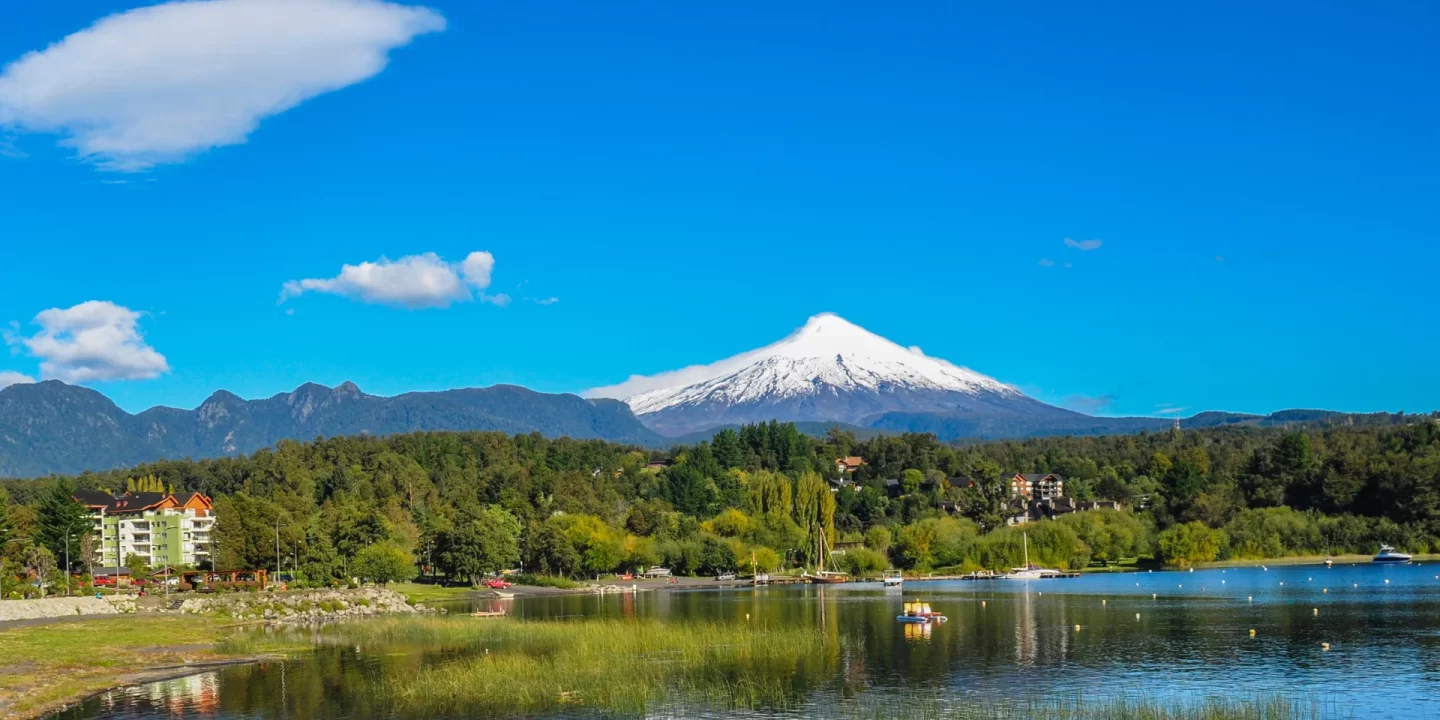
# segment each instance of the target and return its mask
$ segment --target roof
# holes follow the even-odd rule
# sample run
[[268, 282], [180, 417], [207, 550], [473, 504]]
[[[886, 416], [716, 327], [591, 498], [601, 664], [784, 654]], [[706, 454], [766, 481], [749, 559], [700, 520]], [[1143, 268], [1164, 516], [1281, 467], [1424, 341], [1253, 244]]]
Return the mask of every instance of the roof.
[[1017, 475], [1029, 483], [1039, 482], [1048, 478], [1052, 478], [1063, 483], [1063, 476], [1053, 473], [1021, 473]]
[[[110, 567], [97, 567], [93, 569], [92, 577], [108, 577], [117, 574], [117, 568], [112, 566]], [[130, 570], [126, 567], [118, 567], [118, 574], [123, 576], [130, 574]]]
[[187, 504], [194, 500], [205, 507], [211, 507], [211, 502], [209, 498], [199, 493], [186, 493], [184, 502], [178, 502], [174, 496], [165, 493], [153, 492], [129, 492], [116, 496], [112, 496], [102, 491], [88, 489], [74, 491], [72, 498], [89, 508], [103, 508], [105, 513], [112, 514], [136, 513], [162, 506], [171, 507]]
[[854, 467], [858, 467], [865, 464], [863, 457], [857, 456], [848, 456], [837, 459], [837, 463], [843, 463], [847, 466]]
[[113, 501], [113, 497], [107, 493], [99, 490], [86, 488], [77, 490], [71, 495], [75, 500], [88, 507], [100, 507], [110, 505]]
[[898, 487], [900, 484], [900, 479], [887, 479], [885, 482], [887, 487]]

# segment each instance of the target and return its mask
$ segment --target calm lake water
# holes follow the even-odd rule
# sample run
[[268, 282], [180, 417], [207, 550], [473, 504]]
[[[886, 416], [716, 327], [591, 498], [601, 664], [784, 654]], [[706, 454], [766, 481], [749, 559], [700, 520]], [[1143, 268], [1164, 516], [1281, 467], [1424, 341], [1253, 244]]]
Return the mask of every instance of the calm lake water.
[[[903, 597], [924, 599], [950, 619], [945, 625], [918, 627], [896, 623], [903, 595], [871, 584], [549, 597], [504, 602], [515, 617], [552, 619], [622, 616], [795, 624], [819, 628], [862, 650], [813, 684], [861, 688], [868, 698], [917, 691], [957, 702], [1078, 693], [1095, 700], [1124, 694], [1186, 699], [1274, 694], [1320, 700], [1325, 714], [1366, 718], [1440, 718], [1440, 565], [1365, 566], [1306, 566], [1098, 575], [1063, 580], [906, 582]], [[385, 671], [387, 662], [417, 662], [382, 652], [330, 647], [303, 661], [232, 667], [198, 676], [110, 692], [57, 718], [339, 718], [366, 720], [390, 716], [358, 689]], [[824, 717], [821, 708], [782, 715]]]

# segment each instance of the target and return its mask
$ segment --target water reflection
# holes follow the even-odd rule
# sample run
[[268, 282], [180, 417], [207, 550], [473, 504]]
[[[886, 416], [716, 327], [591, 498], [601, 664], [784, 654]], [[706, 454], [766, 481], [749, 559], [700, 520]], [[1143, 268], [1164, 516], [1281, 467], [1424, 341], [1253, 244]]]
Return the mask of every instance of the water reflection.
[[[713, 591], [564, 596], [516, 600], [486, 599], [454, 609], [504, 609], [520, 620], [592, 617], [696, 619], [767, 626], [812, 626], [834, 639], [832, 655], [796, 672], [796, 684], [807, 692], [879, 695], [920, 690], [948, 697], [1001, 698], [1030, 693], [1105, 697], [1137, 689], [1162, 696], [1195, 698], [1281, 692], [1323, 696], [1343, 712], [1366, 717], [1440, 717], [1440, 699], [1430, 690], [1440, 678], [1440, 581], [1430, 567], [1362, 565], [1090, 576], [1074, 580], [907, 583], [903, 596], [871, 585], [777, 587]], [[61, 716], [65, 718], [341, 718], [364, 720], [394, 717], [367, 688], [386, 674], [454, 659], [454, 653], [422, 648], [329, 648], [303, 661], [243, 666], [107, 694]], [[897, 624], [903, 599], [923, 599], [950, 618], [946, 624]]]

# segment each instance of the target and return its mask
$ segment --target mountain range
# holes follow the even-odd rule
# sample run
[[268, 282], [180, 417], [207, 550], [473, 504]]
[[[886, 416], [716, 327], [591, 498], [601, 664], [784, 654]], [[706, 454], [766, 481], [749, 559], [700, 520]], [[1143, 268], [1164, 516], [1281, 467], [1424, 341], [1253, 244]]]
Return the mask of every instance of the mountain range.
[[[819, 434], [837, 425], [862, 435], [928, 431], [944, 440], [1128, 433], [1169, 427], [1174, 419], [1093, 417], [1040, 402], [988, 376], [896, 344], [831, 314], [822, 314], [777, 343], [714, 363], [646, 377], [579, 395], [542, 393], [509, 385], [383, 396], [368, 395], [349, 381], [333, 388], [311, 383], [269, 398], [250, 400], [219, 390], [192, 411], [161, 406], [131, 415], [97, 391], [53, 380], [0, 388], [0, 477], [23, 477], [109, 469], [169, 458], [202, 458], [251, 453], [281, 440], [365, 434], [380, 436], [422, 430], [529, 432], [661, 447], [704, 439], [719, 428], [774, 419], [797, 422], [802, 431]], [[1205, 412], [1182, 421], [1185, 427], [1318, 422], [1341, 414], [1320, 410], [1288, 410], [1268, 416]]]
[[602, 439], [644, 445], [664, 444], [660, 437], [643, 426], [622, 402], [603, 399], [585, 399], [572, 394], [548, 394], [508, 385], [437, 392], [417, 392], [390, 397], [370, 396], [348, 381], [332, 389], [310, 382], [291, 392], [257, 400], [244, 400], [226, 391], [216, 392], [192, 411], [159, 406], [131, 416], [97, 391], [51, 380], [38, 383], [12, 385], [0, 391], [0, 476], [21, 477], [104, 469], [169, 458], [199, 458], [250, 453], [280, 440], [364, 434], [380, 436], [419, 430], [487, 430]]

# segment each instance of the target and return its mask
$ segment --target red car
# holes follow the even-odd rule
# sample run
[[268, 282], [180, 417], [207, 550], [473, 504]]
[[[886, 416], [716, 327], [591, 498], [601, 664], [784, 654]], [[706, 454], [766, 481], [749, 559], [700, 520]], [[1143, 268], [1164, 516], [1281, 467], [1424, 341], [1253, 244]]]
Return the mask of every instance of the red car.
[[504, 589], [512, 587], [514, 584], [499, 578], [493, 578], [484, 581], [483, 585], [492, 589]]

